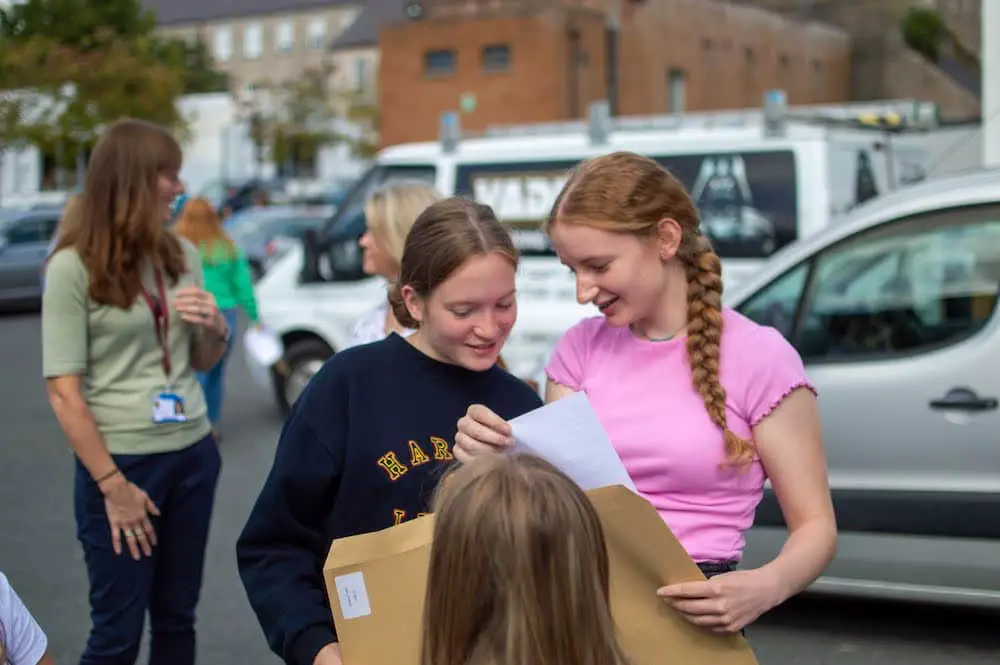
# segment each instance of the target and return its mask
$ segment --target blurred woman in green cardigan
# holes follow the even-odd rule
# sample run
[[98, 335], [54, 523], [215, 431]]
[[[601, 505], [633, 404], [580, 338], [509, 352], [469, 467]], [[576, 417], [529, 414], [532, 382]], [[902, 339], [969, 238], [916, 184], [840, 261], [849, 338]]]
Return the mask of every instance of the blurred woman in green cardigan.
[[[192, 242], [198, 249], [202, 261], [205, 289], [213, 295], [231, 330], [236, 332], [238, 310], [242, 309], [253, 327], [258, 324], [258, 314], [250, 267], [247, 257], [225, 232], [222, 221], [210, 202], [203, 198], [193, 198], [186, 202], [174, 230]], [[236, 334], [230, 336], [229, 346], [222, 358], [210, 371], [197, 374], [205, 394], [209, 416], [216, 439], [220, 439], [218, 427], [224, 395], [224, 375], [226, 366]]]

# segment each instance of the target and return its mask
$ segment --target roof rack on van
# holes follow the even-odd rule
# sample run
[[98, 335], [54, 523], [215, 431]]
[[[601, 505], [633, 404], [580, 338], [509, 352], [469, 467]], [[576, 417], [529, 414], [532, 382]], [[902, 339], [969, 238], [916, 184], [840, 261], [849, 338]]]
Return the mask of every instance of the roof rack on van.
[[[589, 106], [587, 120], [552, 122], [490, 127], [479, 135], [486, 137], [520, 137], [587, 133], [593, 144], [604, 143], [611, 132], [648, 131], [666, 131], [696, 129], [719, 129], [761, 126], [765, 137], [783, 136], [790, 122], [879, 129], [885, 131], [926, 130], [938, 125], [938, 111], [936, 103], [907, 99], [837, 104], [788, 106], [784, 90], [772, 90], [765, 93], [762, 107], [748, 109], [640, 116], [611, 117], [607, 101], [596, 101]], [[457, 147], [463, 135], [457, 113], [449, 112], [442, 115], [440, 141], [445, 152], [453, 152]]]

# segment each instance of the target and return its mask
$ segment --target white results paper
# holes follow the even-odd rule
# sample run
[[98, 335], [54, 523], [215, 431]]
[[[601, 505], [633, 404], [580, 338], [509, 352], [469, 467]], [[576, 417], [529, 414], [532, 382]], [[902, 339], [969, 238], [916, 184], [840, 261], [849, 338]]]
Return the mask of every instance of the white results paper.
[[510, 421], [515, 441], [512, 451], [530, 453], [542, 457], [568, 475], [585, 491], [613, 485], [622, 485], [636, 492], [635, 487], [602, 426], [585, 393], [577, 392], [569, 396], [558, 400]]

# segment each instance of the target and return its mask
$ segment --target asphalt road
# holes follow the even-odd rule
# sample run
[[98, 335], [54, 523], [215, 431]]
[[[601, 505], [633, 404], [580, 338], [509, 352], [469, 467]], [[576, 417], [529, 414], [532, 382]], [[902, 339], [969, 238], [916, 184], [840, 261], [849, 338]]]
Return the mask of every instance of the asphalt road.
[[[40, 324], [36, 315], [0, 315], [0, 538], [0, 565], [49, 635], [52, 654], [60, 665], [76, 663], [89, 629], [85, 573], [74, 529], [71, 502], [72, 460], [45, 399], [40, 374]], [[892, 662], [913, 665], [996, 665], [1000, 660], [1000, 631], [996, 630], [997, 615], [934, 607], [814, 598], [791, 601], [750, 628], [747, 633], [761, 665], [885, 665]], [[247, 602], [234, 565], [234, 542], [271, 461], [280, 421], [269, 395], [255, 386], [243, 366], [239, 350], [232, 361], [223, 427], [223, 471], [217, 500], [204, 590], [199, 611], [199, 661], [216, 665], [265, 665], [279, 662], [269, 652]]]

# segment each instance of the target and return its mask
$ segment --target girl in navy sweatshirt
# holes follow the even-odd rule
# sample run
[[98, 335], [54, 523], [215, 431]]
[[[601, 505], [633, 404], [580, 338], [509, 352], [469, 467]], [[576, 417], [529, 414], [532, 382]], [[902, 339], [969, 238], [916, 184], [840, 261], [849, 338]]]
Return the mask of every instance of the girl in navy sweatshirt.
[[381, 341], [345, 350], [330, 358], [301, 395], [282, 429], [274, 464], [237, 544], [239, 571], [248, 596], [272, 650], [289, 665], [340, 665], [341, 661], [321, 569], [333, 540], [389, 527], [424, 514], [442, 473], [454, 460], [451, 450], [457, 423], [471, 404], [485, 404], [507, 420], [542, 406], [539, 396], [526, 384], [496, 365], [498, 357], [516, 319], [515, 279], [518, 257], [510, 237], [488, 206], [453, 197], [430, 205], [418, 218], [406, 239], [399, 278], [388, 296], [395, 316], [402, 325], [417, 331], [406, 339], [394, 333]]

